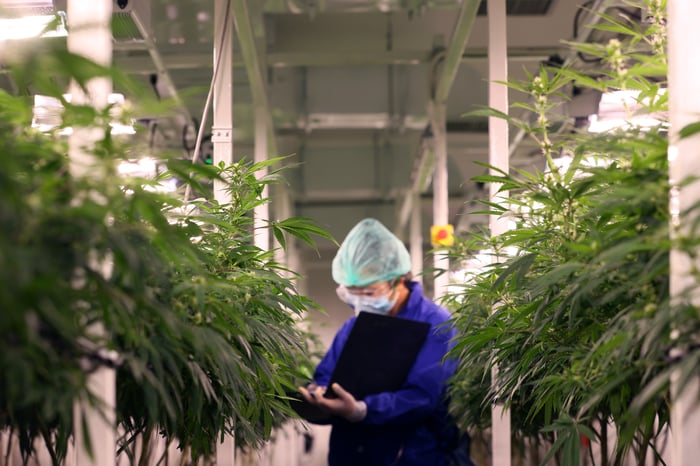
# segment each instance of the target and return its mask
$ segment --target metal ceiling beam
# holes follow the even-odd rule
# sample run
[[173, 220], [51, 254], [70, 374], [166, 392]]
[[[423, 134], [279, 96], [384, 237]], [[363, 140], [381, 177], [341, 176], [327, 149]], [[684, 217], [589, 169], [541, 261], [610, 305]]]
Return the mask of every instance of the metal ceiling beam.
[[[267, 154], [279, 154], [276, 142], [266, 84], [266, 70], [267, 66], [264, 54], [263, 42], [256, 40], [256, 37], [263, 39], [264, 33], [262, 11], [258, 12], [254, 18], [251, 14], [247, 0], [232, 0], [231, 5], [240, 48], [239, 54], [242, 55], [247, 73], [253, 99], [256, 131], [260, 131], [259, 125], [265, 125], [264, 132], [268, 135], [264, 145]], [[271, 200], [274, 211], [274, 215], [278, 218], [286, 218], [292, 215], [292, 207], [289, 194], [283, 183], [278, 183], [271, 195]]]
[[445, 104], [456, 75], [464, 53], [468, 39], [472, 29], [481, 0], [465, 0], [463, 4], [448, 47], [445, 52], [444, 59], [433, 93], [433, 100], [435, 104], [440, 105]]
[[[266, 64], [272, 67], [327, 66], [340, 66], [422, 64], [428, 63], [431, 58], [430, 53], [423, 51], [393, 51], [389, 52], [374, 50], [352, 52], [337, 52], [317, 53], [293, 52], [267, 53], [266, 58]], [[164, 64], [170, 71], [189, 69], [204, 69], [212, 66], [210, 53], [178, 54], [160, 56]], [[517, 63], [540, 62], [555, 54], [559, 53], [562, 49], [553, 47], [544, 47], [538, 48], [509, 48], [509, 59], [511, 63]], [[116, 54], [114, 60], [122, 69], [131, 74], [149, 74], [157, 70], [151, 58], [145, 55], [141, 56], [129, 56]], [[486, 50], [475, 49], [464, 53], [461, 59], [461, 63], [473, 61], [483, 61], [487, 59]], [[234, 56], [234, 66], [245, 66], [245, 62]]]
[[179, 111], [187, 121], [183, 122], [183, 126], [188, 124], [194, 121], [187, 107], [182, 100], [172, 79], [169, 70], [162, 57], [153, 37], [147, 26], [138, 15], [135, 10], [131, 10], [130, 14], [133, 21], [142, 37], [149, 54], [153, 69], [157, 74], [158, 83], [165, 92], [159, 90], [161, 98], [171, 98], [176, 105]]
[[269, 102], [265, 76], [266, 60], [256, 39], [254, 30], [256, 29], [254, 22], [261, 22], [262, 18], [255, 18], [251, 15], [247, 0], [232, 0], [231, 3], [234, 15], [234, 24], [237, 32], [239, 47], [240, 49], [239, 54], [243, 59], [243, 64], [245, 67], [253, 100], [254, 107], [269, 110]]
[[[240, 48], [239, 54], [243, 57], [243, 62], [245, 66], [253, 99], [254, 106], [267, 114], [269, 121], [268, 127], [270, 131], [268, 144], [269, 152], [278, 153], [272, 131], [272, 124], [270, 114], [270, 109], [265, 76], [266, 61], [261, 52], [255, 37], [253, 23], [257, 21], [251, 16], [247, 0], [232, 0], [231, 5]], [[262, 21], [262, 16], [256, 20]]]
[[[431, 106], [444, 107], [448, 97], [460, 64], [479, 8], [480, 0], [464, 0], [448, 46], [444, 53], [437, 58], [440, 62], [441, 67], [436, 73], [431, 99]], [[401, 205], [398, 210], [398, 217], [395, 232], [400, 233], [404, 230], [409, 220], [412, 209], [417, 208], [413, 205], [417, 196], [425, 187], [425, 177], [434, 171], [434, 160], [431, 150], [422, 145], [414, 165], [417, 169], [413, 173], [409, 190], [406, 194]]]

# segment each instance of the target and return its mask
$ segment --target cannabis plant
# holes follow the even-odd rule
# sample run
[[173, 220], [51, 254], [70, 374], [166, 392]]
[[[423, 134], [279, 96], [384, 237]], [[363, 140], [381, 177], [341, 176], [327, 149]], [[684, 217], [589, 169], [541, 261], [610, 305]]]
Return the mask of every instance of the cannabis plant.
[[[81, 424], [72, 411], [75, 403], [92, 404], [100, 410], [99, 394], [91, 392], [86, 378], [102, 366], [117, 370], [117, 426], [123, 434], [118, 447], [134, 461], [135, 441], [155, 434], [176, 443], [194, 459], [210, 456], [217, 441], [226, 434], [235, 436], [237, 447], [257, 446], [269, 438], [272, 429], [292, 415], [284, 394], [308, 377], [303, 368], [313, 366], [307, 335], [297, 324], [304, 311], [317, 305], [295, 291], [294, 273], [275, 261], [272, 253], [253, 245], [252, 209], [263, 202], [263, 186], [277, 182], [278, 172], [258, 179], [256, 172], [278, 161], [255, 165], [242, 160], [229, 166], [204, 166], [159, 153], [150, 153], [164, 169], [156, 179], [125, 178], [117, 174], [118, 165], [133, 157], [133, 145], [110, 135], [111, 110], [67, 103], [62, 97], [63, 84], [72, 79], [81, 84], [95, 77], [110, 77], [118, 86], [132, 85], [117, 73], [59, 49], [31, 56], [13, 69], [18, 88], [55, 97], [65, 105], [61, 124], [53, 133], [43, 134], [32, 128], [32, 108], [28, 98], [0, 92], [0, 276], [4, 285], [0, 290], [0, 429], [16, 439], [25, 459], [34, 454], [38, 439], [43, 439], [55, 465], [62, 464], [75, 426]], [[70, 169], [67, 142], [57, 134], [64, 127], [101, 129], [104, 136], [87, 149], [93, 158], [88, 176], [77, 175]], [[164, 178], [175, 178], [202, 193], [214, 179], [227, 183], [231, 201], [223, 204], [212, 200], [185, 202], [180, 193], [165, 194], [155, 189]], [[313, 236], [331, 237], [307, 218], [290, 218], [266, 223], [283, 246], [289, 234], [313, 245]], [[55, 70], [50, 80], [42, 70]]]
[[[447, 298], [461, 331], [453, 353], [461, 362], [452, 387], [452, 410], [465, 428], [482, 429], [489, 427], [490, 406], [503, 402], [510, 410], [517, 445], [541, 445], [543, 463], [578, 465], [583, 459], [601, 465], [622, 465], [630, 455], [636, 465], [664, 463], [660, 453], [669, 421], [669, 349], [676, 345], [690, 347], [700, 324], [692, 307], [671, 304], [669, 297], [669, 254], [672, 246], [691, 252], [698, 241], [689, 235], [672, 243], [670, 232], [668, 158], [664, 1], [627, 2], [617, 16], [602, 15], [598, 29], [615, 35], [605, 44], [570, 44], [598, 66], [585, 69], [543, 67], [526, 81], [503, 83], [530, 96], [529, 103], [516, 105], [533, 116], [520, 119], [485, 110], [482, 114], [503, 117], [530, 136], [542, 155], [544, 169], [527, 171], [520, 169], [475, 178], [483, 183], [499, 183], [506, 199], [486, 203], [488, 215], [507, 216], [516, 227], [493, 239], [486, 233], [465, 238], [451, 251], [456, 262], [480, 252], [491, 256], [490, 264], [470, 275], [468, 281]], [[603, 93], [622, 90], [637, 91], [634, 109], [629, 106], [627, 117], [654, 115], [658, 122], [647, 128], [628, 126], [598, 135], [562, 119], [560, 107], [573, 88]], [[685, 375], [697, 370], [697, 354], [684, 358]], [[601, 453], [594, 456], [591, 442], [596, 442]], [[497, 376], [491, 380], [491, 368], [498, 366]]]

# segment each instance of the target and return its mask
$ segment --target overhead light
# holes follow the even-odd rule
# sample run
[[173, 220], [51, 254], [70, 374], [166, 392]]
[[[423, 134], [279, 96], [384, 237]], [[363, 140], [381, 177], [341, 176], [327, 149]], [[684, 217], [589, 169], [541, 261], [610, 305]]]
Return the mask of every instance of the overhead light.
[[66, 21], [66, 17], [65, 12], [59, 12], [55, 14], [33, 15], [9, 18], [0, 18], [0, 41], [29, 39], [36, 38], [61, 37], [67, 36]]
[[385, 129], [391, 127], [393, 123], [398, 125], [402, 128], [416, 130], [426, 128], [427, 120], [425, 117], [408, 115], [404, 117], [402, 121], [397, 122], [393, 122], [390, 114], [385, 113], [311, 113], [308, 118], [308, 121], [302, 122], [307, 124], [308, 129]]
[[[60, 100], [54, 97], [39, 95], [35, 95], [34, 100], [32, 127], [37, 129], [42, 132], [49, 132], [55, 129], [61, 125], [62, 121], [63, 106]], [[117, 93], [113, 93], [108, 96], [107, 100], [108, 104], [113, 105], [112, 114], [114, 121], [110, 122], [110, 135], [131, 135], [137, 132], [132, 124], [125, 124], [119, 121], [121, 107], [125, 102], [125, 98], [123, 94]], [[59, 135], [69, 135], [73, 132], [71, 127], [61, 128]], [[66, 102], [71, 102], [72, 94], [64, 94], [63, 97]]]
[[55, 8], [54, 0], [2, 0], [0, 3], [0, 17], [10, 17], [15, 18], [24, 16], [41, 15], [52, 15], [55, 9], [60, 9], [65, 10], [65, 8]]
[[[598, 108], [598, 113], [589, 116], [588, 131], [595, 133], [608, 132], [616, 129], [629, 128], [634, 128], [645, 130], [655, 127], [668, 125], [666, 115], [659, 113], [643, 113], [645, 106], [648, 102], [639, 99], [640, 92], [631, 90], [620, 90], [602, 94]], [[659, 94], [664, 94], [667, 90], [661, 89]]]
[[389, 115], [386, 113], [310, 113], [308, 120], [308, 126], [312, 129], [334, 129], [338, 128], [349, 129], [381, 129], [389, 127]]

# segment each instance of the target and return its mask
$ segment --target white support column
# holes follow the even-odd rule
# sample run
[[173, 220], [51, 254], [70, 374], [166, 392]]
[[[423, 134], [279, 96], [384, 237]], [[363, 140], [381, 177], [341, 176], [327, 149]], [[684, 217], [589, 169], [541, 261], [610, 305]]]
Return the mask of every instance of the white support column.
[[[489, 38], [488, 50], [489, 64], [489, 107], [496, 109], [507, 114], [509, 109], [508, 98], [508, 88], [504, 85], [495, 82], [508, 80], [507, 60], [506, 12], [505, 0], [488, 0], [487, 8], [488, 14]], [[510, 414], [501, 404], [492, 406], [492, 450], [494, 466], [511, 466], [511, 431]], [[509, 141], [507, 121], [500, 118], [489, 117], [489, 161], [490, 165], [507, 172], [509, 168]], [[507, 219], [490, 216], [490, 230], [491, 236], [497, 236], [505, 232], [508, 228]], [[498, 203], [497, 192], [500, 186], [490, 183], [490, 200]], [[498, 368], [494, 367], [492, 371], [492, 380], [496, 381]], [[499, 195], [506, 196], [506, 192]]]
[[[255, 163], [263, 162], [268, 159], [268, 137], [269, 133], [268, 122], [270, 121], [265, 107], [258, 106], [255, 111], [255, 138], [254, 159]], [[269, 250], [270, 246], [270, 233], [266, 221], [270, 218], [269, 200], [254, 208], [254, 244], [263, 250]], [[269, 170], [265, 169], [256, 172], [256, 177], [259, 178], [267, 176]], [[269, 190], [266, 184], [261, 195], [263, 199], [269, 198]]]
[[[213, 84], [213, 125], [212, 132], [213, 154], [213, 162], [217, 167], [221, 161], [227, 165], [233, 163], [233, 24], [230, 13], [229, 0], [215, 0], [214, 52], [213, 56], [215, 77]], [[214, 198], [221, 203], [230, 203], [230, 196], [226, 189], [226, 185], [220, 181], [214, 181]]]
[[[116, 453], [116, 370], [109, 368], [101, 368], [88, 376], [88, 389], [98, 399], [99, 406], [92, 406], [86, 401], [76, 402], [74, 427], [75, 443], [75, 465], [80, 466], [101, 466], [115, 463]], [[112, 60], [112, 35], [111, 30], [112, 0], [94, 0], [90, 2], [83, 2], [79, 0], [67, 0], [67, 19], [70, 32], [67, 41], [68, 50], [102, 65], [109, 66]], [[101, 129], [75, 128], [69, 140], [70, 152], [70, 167], [72, 175], [76, 177], [88, 177], [93, 173], [94, 156], [90, 153], [89, 148], [105, 135]], [[90, 80], [85, 93], [75, 82], [71, 83], [72, 103], [89, 104], [97, 108], [105, 108], [112, 89], [111, 79], [106, 78], [99, 78]], [[104, 328], [98, 323], [91, 329], [97, 334], [104, 334]], [[109, 274], [110, 263], [97, 264], [105, 274]]]
[[[214, 16], [215, 20], [214, 35], [214, 64], [215, 78], [213, 84], [213, 125], [212, 132], [213, 154], [213, 162], [217, 167], [221, 161], [226, 165], [233, 163], [233, 22], [231, 17], [229, 0], [214, 0]], [[233, 436], [227, 435], [218, 444], [216, 450], [216, 466], [235, 466], [235, 442]], [[229, 203], [231, 198], [223, 181], [214, 181], [214, 197], [220, 203]]]
[[[434, 154], [433, 195], [433, 225], [445, 225], [449, 223], [447, 148], [446, 119], [446, 105], [433, 102], [431, 106], [431, 126], [433, 134]], [[443, 270], [446, 272], [435, 276], [434, 285], [433, 300], [439, 300], [446, 293], [449, 280], [449, 257], [443, 252], [434, 252], [434, 266], [437, 271]]]
[[414, 280], [421, 281], [422, 283], [421, 275], [416, 275], [423, 270], [423, 238], [421, 229], [422, 227], [422, 209], [420, 192], [413, 192], [414, 199], [412, 203], [413, 207], [411, 211], [409, 237], [409, 243], [412, 267], [412, 271], [414, 275]]
[[[700, 29], [696, 25], [700, 12], [700, 3], [696, 0], [674, 0], [668, 2], [669, 104], [671, 129], [669, 136], [669, 171], [671, 186], [672, 231], [676, 234], [683, 235], [691, 234], [692, 225], [698, 220], [697, 215], [683, 215], [684, 211], [700, 201], [700, 182], [696, 181], [688, 185], [681, 185], [687, 176], [694, 176], [700, 173], [700, 160], [697, 155], [700, 151], [700, 134], [680, 140], [678, 134], [683, 127], [700, 120], [700, 94], [697, 87], [697, 80], [700, 75]], [[697, 376], [683, 389], [677, 383], [676, 373], [671, 384], [672, 398], [671, 423], [672, 439], [672, 466], [696, 466], [700, 455], [700, 402], [700, 381]], [[672, 250], [670, 260], [670, 291], [672, 298], [679, 298], [686, 290], [698, 287], [691, 271], [700, 267], [699, 261], [677, 250]], [[700, 297], [696, 291], [689, 296], [695, 306], [700, 306]]]

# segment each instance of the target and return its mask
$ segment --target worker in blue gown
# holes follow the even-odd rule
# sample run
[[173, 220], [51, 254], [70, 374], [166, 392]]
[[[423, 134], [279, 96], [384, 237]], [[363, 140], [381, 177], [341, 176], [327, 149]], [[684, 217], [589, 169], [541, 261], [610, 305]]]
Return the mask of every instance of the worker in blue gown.
[[[447, 384], [456, 367], [456, 361], [445, 358], [456, 331], [447, 324], [450, 317], [448, 311], [423, 295], [421, 284], [412, 280], [410, 255], [402, 242], [376, 219], [366, 218], [353, 227], [342, 243], [332, 263], [332, 277], [338, 285], [337, 295], [355, 311], [355, 315], [347, 320], [337, 332], [329, 349], [315, 370], [313, 382], [299, 389], [305, 400], [332, 415], [328, 462], [329, 466], [446, 466], [455, 464], [450, 453], [460, 433], [448, 413]], [[338, 358], [360, 311], [369, 312], [430, 323], [431, 328], [403, 385], [398, 391], [371, 394], [359, 400], [336, 383], [332, 388], [336, 398], [323, 397]], [[466, 465], [471, 464], [467, 454]]]

